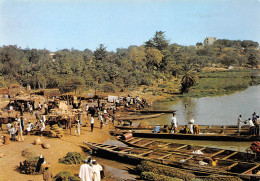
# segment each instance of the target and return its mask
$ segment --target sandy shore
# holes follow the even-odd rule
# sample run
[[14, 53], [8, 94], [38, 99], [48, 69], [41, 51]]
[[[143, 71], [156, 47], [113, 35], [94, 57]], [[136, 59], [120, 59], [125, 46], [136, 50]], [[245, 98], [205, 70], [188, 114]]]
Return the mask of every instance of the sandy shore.
[[[79, 152], [85, 154], [81, 146], [83, 141], [87, 141], [101, 143], [107, 140], [110, 136], [109, 131], [112, 127], [112, 125], [105, 125], [102, 130], [98, 127], [100, 126], [96, 117], [95, 120], [94, 132], [90, 132], [90, 126], [82, 127], [82, 133], [79, 137], [75, 135], [75, 128], [72, 128], [72, 135], [70, 135], [70, 130], [64, 130], [64, 136], [61, 138], [50, 138], [43, 136], [24, 136], [24, 142], [15, 142], [11, 141], [10, 143], [6, 145], [0, 146], [0, 153], [5, 154], [0, 160], [0, 180], [7, 181], [35, 180], [33, 181], [43, 180], [41, 175], [30, 175], [20, 174], [18, 167], [20, 162], [24, 161], [25, 159], [22, 155], [22, 151], [27, 149], [39, 155], [44, 155], [47, 162], [51, 164], [51, 172], [55, 175], [61, 171], [70, 171], [77, 176], [79, 169], [80, 165], [67, 165], [59, 163], [59, 159], [65, 156], [69, 152]], [[49, 143], [52, 147], [49, 149], [45, 149], [40, 145], [34, 145], [33, 142], [39, 137], [43, 143]], [[33, 119], [30, 115], [26, 113], [25, 116], [27, 121]], [[0, 131], [0, 135], [4, 135], [7, 133], [7, 129], [3, 131]], [[88, 121], [85, 116], [84, 122]], [[3, 125], [3, 128], [6, 128], [6, 125]]]

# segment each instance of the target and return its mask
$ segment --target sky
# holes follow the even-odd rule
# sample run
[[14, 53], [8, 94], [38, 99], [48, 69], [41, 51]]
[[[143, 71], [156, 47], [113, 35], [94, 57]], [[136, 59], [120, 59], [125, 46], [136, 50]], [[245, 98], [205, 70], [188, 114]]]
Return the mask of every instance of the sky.
[[116, 51], [117, 48], [126, 48], [132, 45], [141, 45], [146, 41], [153, 37], [156, 31], [164, 31], [167, 39], [172, 43], [188, 46], [189, 45], [194, 45], [198, 42], [203, 42], [206, 37], [215, 37], [218, 39], [243, 40], [252, 40], [260, 43], [260, 0], [0, 0], [0, 46], [9, 45], [16, 45], [22, 48], [32, 48], [41, 49], [45, 48], [51, 51], [55, 51], [63, 49], [76, 49], [80, 50], [89, 49], [93, 51], [101, 44], [105, 45], [108, 51]]

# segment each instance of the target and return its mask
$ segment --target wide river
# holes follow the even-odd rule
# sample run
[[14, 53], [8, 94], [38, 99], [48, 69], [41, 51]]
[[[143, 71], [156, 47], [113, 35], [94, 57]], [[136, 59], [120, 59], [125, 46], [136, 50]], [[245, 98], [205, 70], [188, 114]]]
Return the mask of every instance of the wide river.
[[[253, 112], [256, 112], [259, 116], [260, 112], [260, 85], [256, 86], [253, 86], [243, 91], [228, 95], [212, 97], [196, 98], [183, 98], [178, 101], [174, 102], [160, 102], [154, 103], [153, 108], [160, 110], [176, 110], [178, 124], [186, 124], [191, 119], [195, 119], [195, 124], [202, 125], [236, 125], [238, 116], [241, 114], [244, 121], [252, 117]], [[177, 142], [188, 144], [196, 144], [200, 145], [217, 147], [234, 149], [235, 150], [243, 151], [250, 146], [251, 143], [233, 142], [226, 142], [204, 141], [197, 141], [171, 140]], [[149, 124], [153, 125], [158, 124], [170, 124], [171, 114], [166, 114], [156, 118], [146, 120]], [[133, 123], [133, 125], [139, 124], [139, 121]]]

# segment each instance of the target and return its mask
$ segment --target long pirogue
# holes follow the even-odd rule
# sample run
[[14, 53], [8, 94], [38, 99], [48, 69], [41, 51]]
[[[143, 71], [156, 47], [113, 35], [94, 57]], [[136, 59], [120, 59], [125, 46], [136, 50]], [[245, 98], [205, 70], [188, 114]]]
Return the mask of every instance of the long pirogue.
[[244, 162], [250, 162], [254, 161], [260, 163], [260, 161], [258, 157], [254, 153], [250, 153], [240, 152], [232, 150], [224, 149], [209, 147], [197, 146], [182, 144], [169, 142], [154, 140], [143, 138], [132, 137], [132, 138], [126, 140], [121, 137], [117, 137], [119, 141], [120, 141], [129, 146], [141, 148], [145, 148], [149, 149], [166, 151], [169, 152], [173, 152], [190, 155], [197, 155], [199, 156], [213, 158], [225, 160], [230, 160]]
[[[198, 134], [173, 133], [165, 133], [162, 131], [159, 133], [153, 133], [151, 128], [147, 129], [148, 128], [141, 128], [135, 129], [135, 127], [125, 126], [119, 127], [118, 125], [117, 130], [115, 130], [110, 132], [111, 134], [118, 135], [125, 133], [130, 132], [132, 133], [134, 137], [153, 138], [175, 139], [197, 140], [202, 140], [223, 141], [260, 141], [260, 136], [256, 135], [249, 135], [249, 128], [250, 127], [246, 126], [243, 127], [240, 135], [237, 134], [237, 127], [235, 126], [207, 126], [201, 125], [200, 128], [200, 133]], [[181, 130], [183, 126], [179, 126]], [[129, 129], [124, 129], [127, 127]]]
[[203, 159], [204, 158], [196, 155], [190, 155], [178, 153], [170, 152], [159, 150], [147, 149], [132, 147], [121, 147], [110, 145], [100, 144], [96, 143], [84, 142], [87, 146], [91, 148], [95, 153], [103, 157], [111, 157], [120, 160], [126, 159], [132, 161], [139, 162], [143, 160], [147, 160], [159, 163], [170, 166], [192, 171], [193, 173], [198, 174], [209, 175], [213, 174], [226, 175], [238, 176], [242, 178], [249, 179], [260, 179], [260, 175], [257, 174], [260, 170], [260, 165], [257, 163], [241, 162], [229, 160], [219, 159], [216, 166], [212, 166], [211, 164], [203, 165], [200, 164]]

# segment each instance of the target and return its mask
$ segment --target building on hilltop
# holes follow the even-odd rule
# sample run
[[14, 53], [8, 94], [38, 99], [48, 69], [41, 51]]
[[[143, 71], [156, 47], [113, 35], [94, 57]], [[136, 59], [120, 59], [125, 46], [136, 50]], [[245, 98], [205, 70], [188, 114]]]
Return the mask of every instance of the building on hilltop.
[[213, 45], [216, 40], [216, 37], [206, 37], [204, 41], [204, 46], [209, 45]]

